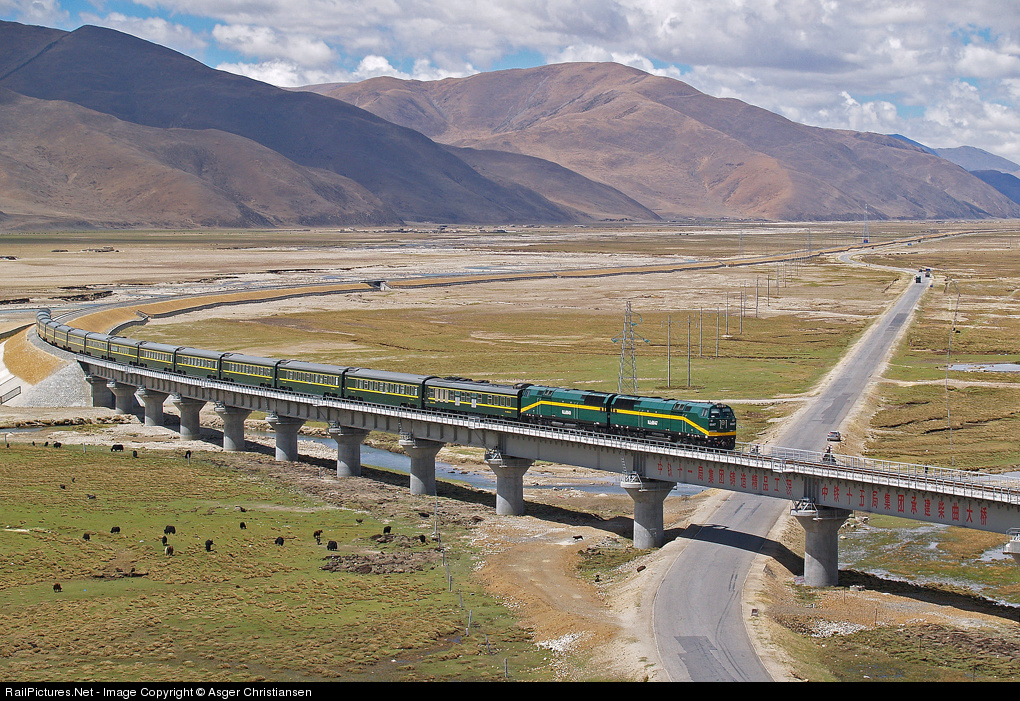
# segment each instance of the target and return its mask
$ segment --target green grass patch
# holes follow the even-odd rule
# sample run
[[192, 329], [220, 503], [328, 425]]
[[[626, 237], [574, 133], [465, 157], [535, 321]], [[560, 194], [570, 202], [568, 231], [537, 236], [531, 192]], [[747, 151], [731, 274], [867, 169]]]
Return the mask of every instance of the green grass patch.
[[[172, 455], [132, 457], [105, 453], [15, 445], [0, 452], [0, 497], [5, 505], [0, 540], [0, 624], [6, 632], [0, 644], [0, 677], [13, 681], [254, 681], [502, 679], [505, 658], [515, 679], [552, 679], [548, 663], [505, 609], [470, 582], [471, 554], [459, 546], [463, 533], [455, 524], [445, 531], [446, 561], [456, 586], [451, 592], [442, 554], [430, 539], [422, 544], [416, 535], [432, 533], [417, 521], [386, 519], [400, 537], [379, 540], [383, 521], [369, 513], [310, 499], [256, 474], [237, 472], [223, 455], [195, 455], [190, 462]], [[338, 541], [337, 556], [371, 562], [372, 567], [326, 570], [328, 539]], [[177, 530], [167, 538], [175, 554], [167, 557], [161, 539], [168, 524]], [[322, 529], [322, 543], [317, 543], [312, 532]]]

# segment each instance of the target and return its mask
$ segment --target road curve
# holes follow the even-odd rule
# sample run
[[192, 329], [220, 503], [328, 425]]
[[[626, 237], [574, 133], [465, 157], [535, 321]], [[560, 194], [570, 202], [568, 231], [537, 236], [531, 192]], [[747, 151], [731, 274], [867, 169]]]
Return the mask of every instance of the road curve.
[[[742, 594], [745, 581], [753, 561], [776, 521], [791, 505], [784, 499], [731, 493], [693, 536], [672, 564], [657, 590], [653, 606], [653, 631], [662, 666], [670, 681], [773, 681], [753, 648], [746, 629]], [[824, 450], [826, 434], [847, 419], [905, 328], [908, 318], [930, 281], [915, 283], [912, 277], [909, 286], [829, 375], [818, 395], [788, 421], [787, 426], [775, 444], [805, 450]]]

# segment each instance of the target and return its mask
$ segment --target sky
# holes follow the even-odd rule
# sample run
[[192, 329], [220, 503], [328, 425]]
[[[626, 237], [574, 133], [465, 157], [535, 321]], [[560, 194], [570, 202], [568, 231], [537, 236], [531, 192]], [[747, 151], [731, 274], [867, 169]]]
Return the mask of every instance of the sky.
[[88, 23], [116, 29], [177, 50], [210, 66], [285, 87], [322, 83], [358, 81], [382, 75], [426, 81], [490, 71], [576, 61], [613, 61], [682, 81], [711, 96], [741, 99], [801, 123], [815, 126], [902, 135], [934, 148], [975, 146], [1020, 164], [1020, 0], [501, 0], [492, 3], [467, 0], [0, 0], [0, 19], [70, 30]]

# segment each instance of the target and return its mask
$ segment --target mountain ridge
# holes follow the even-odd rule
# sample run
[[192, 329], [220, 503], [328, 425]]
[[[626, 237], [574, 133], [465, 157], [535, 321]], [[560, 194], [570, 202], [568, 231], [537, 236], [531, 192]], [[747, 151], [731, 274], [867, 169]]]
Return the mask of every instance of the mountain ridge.
[[[865, 211], [880, 218], [930, 218], [1013, 217], [1019, 214], [1015, 203], [953, 164], [886, 135], [805, 126], [736, 99], [711, 97], [680, 81], [653, 75], [618, 64], [561, 64], [494, 72], [430, 82], [377, 78], [358, 83], [310, 86], [306, 89], [352, 103], [389, 120], [413, 128], [444, 144], [527, 154], [549, 160], [619, 190], [664, 217], [717, 216], [787, 220], [863, 218]], [[586, 142], [599, 144], [598, 152], [583, 147]]]

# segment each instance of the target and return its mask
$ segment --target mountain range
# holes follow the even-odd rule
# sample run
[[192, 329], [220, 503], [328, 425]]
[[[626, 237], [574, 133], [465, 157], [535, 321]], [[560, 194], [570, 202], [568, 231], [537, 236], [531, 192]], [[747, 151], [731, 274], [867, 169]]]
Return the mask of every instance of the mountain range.
[[397, 225], [408, 222], [463, 223], [569, 223], [706, 218], [783, 220], [848, 219], [894, 219], [1019, 217], [1020, 204], [946, 157], [892, 136], [808, 127], [737, 100], [712, 98], [683, 83], [612, 63], [573, 63], [487, 73], [426, 83], [389, 78], [286, 90], [211, 68], [171, 50], [114, 30], [85, 26], [71, 32], [0, 21], [0, 228], [177, 227], [259, 227]]

